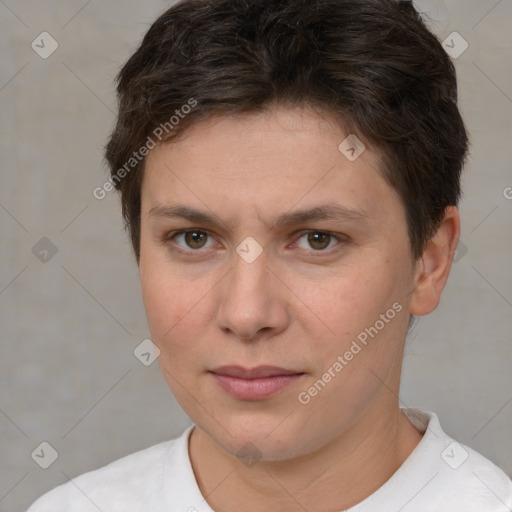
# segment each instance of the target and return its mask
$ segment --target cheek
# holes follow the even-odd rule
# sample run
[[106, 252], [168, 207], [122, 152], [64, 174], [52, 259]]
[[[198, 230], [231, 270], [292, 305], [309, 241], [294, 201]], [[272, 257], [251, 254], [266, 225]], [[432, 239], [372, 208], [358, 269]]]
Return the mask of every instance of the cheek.
[[185, 302], [184, 297], [186, 290], [184, 290], [181, 282], [170, 275], [168, 271], [156, 262], [148, 258], [141, 257], [140, 269], [140, 273], [142, 296], [148, 322], [153, 341], [162, 349], [164, 338], [167, 339], [169, 334], [179, 325], [180, 320], [184, 315], [182, 311]]
[[196, 372], [201, 370], [200, 364], [202, 360], [200, 344], [190, 342], [199, 338], [194, 333], [194, 313], [199, 306], [197, 293], [187, 290], [185, 279], [178, 279], [168, 275], [169, 271], [159, 270], [159, 266], [154, 266], [149, 270], [145, 269], [141, 276], [142, 294], [151, 338], [160, 351], [158, 362], [163, 376], [169, 388], [180, 405], [187, 411], [192, 410], [195, 402], [190, 397], [198, 395]]
[[314, 325], [323, 325], [328, 333], [337, 337], [350, 335], [365, 327], [369, 321], [374, 320], [397, 300], [398, 292], [395, 288], [395, 282], [390, 279], [387, 273], [382, 271], [382, 265], [373, 267], [369, 264], [365, 265], [350, 265], [333, 271], [318, 281], [314, 282], [308, 279], [304, 279], [294, 287], [300, 300], [314, 315], [317, 320]]
[[[391, 278], [394, 274], [384, 272], [381, 265], [370, 272], [371, 267], [365, 266], [364, 271], [354, 269], [334, 279], [325, 288], [323, 294], [311, 293], [309, 298], [317, 308], [316, 313], [329, 328], [329, 336], [315, 336], [313, 331], [309, 337], [314, 343], [315, 372], [302, 388], [302, 399], [308, 398], [312, 401], [308, 406], [308, 422], [316, 423], [316, 418], [325, 418], [326, 413], [330, 416], [333, 424], [339, 426], [340, 410], [345, 412], [345, 418], [356, 418], [380, 390], [400, 359], [404, 329], [408, 319], [401, 292], [401, 285]], [[316, 322], [317, 327], [323, 324]]]
[[325, 400], [336, 400], [337, 390], [342, 389], [346, 406], [352, 406], [350, 396], [353, 391], [355, 397], [368, 386], [373, 389], [372, 385], [380, 385], [374, 374], [385, 376], [393, 362], [397, 360], [402, 346], [398, 341], [403, 338], [408, 319], [404, 292], [405, 284], [401, 283], [393, 269], [380, 265], [345, 268], [327, 282], [316, 287], [304, 286], [302, 290], [304, 301], [315, 313], [315, 321], [308, 335], [311, 340], [323, 340], [314, 342], [314, 357], [317, 361], [316, 372], [322, 374], [334, 365], [340, 355], [343, 368], [337, 375], [330, 387], [333, 395], [328, 392], [323, 395]]
[[200, 339], [200, 335], [207, 327], [208, 312], [210, 296], [208, 292], [215, 282], [205, 277], [201, 278], [195, 278], [186, 274], [185, 270], [175, 268], [171, 270], [170, 266], [141, 260], [141, 280], [142, 296], [147, 319], [153, 342], [159, 347], [162, 352], [172, 352], [173, 357], [179, 353], [181, 362], [187, 359], [193, 360], [195, 347], [199, 348], [200, 343], [190, 343], [191, 338], [196, 341]]

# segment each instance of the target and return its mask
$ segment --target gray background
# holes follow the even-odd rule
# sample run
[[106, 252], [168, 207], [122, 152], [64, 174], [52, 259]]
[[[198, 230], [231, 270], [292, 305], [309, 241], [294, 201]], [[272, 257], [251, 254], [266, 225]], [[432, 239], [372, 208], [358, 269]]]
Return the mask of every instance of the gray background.
[[[0, 0], [0, 101], [1, 105], [0, 282], [1, 369], [0, 374], [0, 511], [24, 511], [35, 498], [56, 485], [127, 454], [180, 434], [189, 422], [168, 391], [156, 363], [147, 367], [134, 357], [133, 349], [149, 335], [141, 300], [137, 268], [122, 226], [118, 198], [112, 194], [100, 202], [91, 194], [107, 177], [101, 153], [116, 116], [113, 77], [157, 16], [171, 4], [167, 1], [76, 0], [70, 1]], [[476, 449], [512, 475], [512, 343], [512, 275], [510, 271], [512, 201], [503, 192], [512, 186], [511, 156], [512, 112], [512, 1], [429, 0], [415, 3], [432, 17], [431, 27], [443, 39], [456, 30], [470, 45], [455, 61], [459, 80], [461, 109], [472, 138], [471, 157], [463, 179], [461, 248], [439, 308], [431, 316], [422, 318], [412, 331], [406, 351], [401, 397], [404, 405], [436, 410], [447, 433]], [[30, 454], [44, 440], [58, 450], [59, 458], [46, 470], [37, 466]], [[60, 46], [48, 59], [42, 59], [30, 46], [42, 31], [48, 31]], [[42, 237], [48, 237], [59, 251], [45, 262], [39, 260], [31, 250]]]

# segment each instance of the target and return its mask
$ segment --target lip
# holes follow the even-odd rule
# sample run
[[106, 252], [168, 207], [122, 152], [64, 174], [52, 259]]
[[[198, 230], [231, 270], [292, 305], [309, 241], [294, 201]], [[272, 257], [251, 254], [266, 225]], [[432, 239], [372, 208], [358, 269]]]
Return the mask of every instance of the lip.
[[290, 385], [302, 377], [305, 373], [273, 366], [260, 366], [253, 368], [247, 368], [232, 365], [230, 366], [223, 366], [210, 371], [219, 386], [229, 394], [240, 400], [257, 401], [269, 398]]
[[283, 368], [274, 366], [264, 365], [256, 367], [250, 369], [235, 365], [225, 365], [210, 371], [213, 373], [218, 375], [222, 375], [244, 379], [255, 379], [279, 376], [294, 375], [304, 373], [294, 370], [290, 370]]

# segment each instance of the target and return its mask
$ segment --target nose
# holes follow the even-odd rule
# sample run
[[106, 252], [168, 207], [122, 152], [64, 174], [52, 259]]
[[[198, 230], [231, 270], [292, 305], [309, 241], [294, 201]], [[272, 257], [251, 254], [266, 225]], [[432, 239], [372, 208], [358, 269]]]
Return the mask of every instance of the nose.
[[262, 337], [269, 337], [283, 331], [289, 322], [289, 312], [287, 306], [287, 288], [276, 276], [276, 271], [268, 266], [268, 261], [264, 251], [255, 261], [249, 263], [237, 256], [233, 267], [220, 285], [216, 290], [218, 307], [216, 315], [219, 328], [245, 341], [254, 341]]

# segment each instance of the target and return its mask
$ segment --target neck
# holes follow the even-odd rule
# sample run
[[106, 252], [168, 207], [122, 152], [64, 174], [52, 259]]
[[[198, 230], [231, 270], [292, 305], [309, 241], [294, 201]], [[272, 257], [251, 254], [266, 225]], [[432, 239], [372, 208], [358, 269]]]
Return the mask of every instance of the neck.
[[213, 509], [225, 512], [240, 511], [240, 503], [244, 503], [244, 510], [255, 512], [274, 510], [289, 512], [299, 509], [322, 511], [344, 510], [361, 502], [385, 483], [403, 463], [421, 440], [422, 435], [409, 421], [396, 404], [385, 413], [381, 410], [369, 410], [347, 431], [314, 453], [284, 461], [259, 461], [249, 468], [239, 460], [225, 452], [204, 432], [196, 427], [190, 436], [189, 451], [193, 469], [201, 492]]

